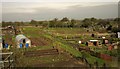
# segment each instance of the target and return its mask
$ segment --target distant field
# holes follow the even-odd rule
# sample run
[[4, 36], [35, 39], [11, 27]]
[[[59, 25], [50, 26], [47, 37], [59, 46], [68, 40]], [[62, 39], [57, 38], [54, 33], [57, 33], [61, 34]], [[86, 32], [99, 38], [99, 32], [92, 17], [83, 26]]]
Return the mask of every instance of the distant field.
[[78, 34], [87, 33], [87, 30], [83, 28], [49, 28], [50, 31], [54, 33], [65, 34]]
[[103, 32], [93, 31], [93, 29], [89, 28], [51, 28], [47, 29], [54, 33], [65, 34], [84, 34], [97, 33], [106, 33], [108, 32]]
[[77, 39], [79, 37], [81, 39], [87, 39], [85, 40], [90, 39], [95, 39], [90, 36], [93, 34], [94, 33], [96, 37], [96, 35], [99, 36], [104, 36], [108, 37], [110, 34], [106, 32], [107, 33], [101, 33], [94, 31], [89, 30], [88, 32], [88, 29], [82, 28], [50, 28], [46, 30], [48, 31], [48, 32], [56, 36], [59, 36], [63, 38], [72, 38], [70, 37]]
[[[93, 37], [95, 38], [91, 37], [91, 34], [94, 33], [89, 31], [89, 33], [86, 29], [82, 28], [51, 28], [45, 29], [38, 27], [23, 27], [22, 30], [23, 30], [23, 34], [26, 35], [30, 40], [31, 38], [32, 44], [32, 45], [39, 46], [47, 46], [52, 45], [53, 41], [54, 41], [51, 37], [47, 35], [47, 33], [51, 34], [54, 38], [59, 38], [59, 37], [64, 39], [68, 38], [66, 39], [74, 39], [78, 41], [79, 40], [83, 40], [84, 41], [92, 39], [96, 39], [97, 36]], [[101, 33], [106, 36], [106, 35], [110, 35], [107, 33]], [[94, 32], [95, 35], [99, 34], [100, 35], [98, 32]]]
[[28, 37], [42, 37], [40, 36], [44, 35], [43, 29], [42, 31], [39, 27], [23, 27], [22, 30], [24, 35], [26, 35]]

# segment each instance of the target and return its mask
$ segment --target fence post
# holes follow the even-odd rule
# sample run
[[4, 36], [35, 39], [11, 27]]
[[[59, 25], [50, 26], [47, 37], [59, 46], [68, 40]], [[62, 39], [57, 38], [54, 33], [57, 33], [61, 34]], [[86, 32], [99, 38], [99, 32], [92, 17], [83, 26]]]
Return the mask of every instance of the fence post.
[[104, 62], [103, 67], [103, 69], [106, 69], [106, 64]]
[[11, 64], [11, 67], [14, 67], [13, 63], [14, 63], [13, 57], [14, 59], [13, 54], [12, 52], [11, 56], [12, 60], [13, 60]]
[[10, 69], [10, 57], [8, 57], [8, 68]]
[[98, 69], [98, 62], [97, 61], [95, 62], [96, 68], [97, 69]]

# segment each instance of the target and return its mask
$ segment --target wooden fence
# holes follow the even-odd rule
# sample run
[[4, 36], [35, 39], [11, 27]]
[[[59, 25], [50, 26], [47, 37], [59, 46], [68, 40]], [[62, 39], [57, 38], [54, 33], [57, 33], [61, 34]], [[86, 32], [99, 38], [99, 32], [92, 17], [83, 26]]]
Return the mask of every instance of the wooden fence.
[[10, 52], [6, 53], [0, 53], [0, 54], [2, 58], [0, 62], [0, 68], [3, 69], [7, 69], [5, 68], [10, 69], [14, 66], [13, 63], [14, 59], [13, 61], [13, 52]]

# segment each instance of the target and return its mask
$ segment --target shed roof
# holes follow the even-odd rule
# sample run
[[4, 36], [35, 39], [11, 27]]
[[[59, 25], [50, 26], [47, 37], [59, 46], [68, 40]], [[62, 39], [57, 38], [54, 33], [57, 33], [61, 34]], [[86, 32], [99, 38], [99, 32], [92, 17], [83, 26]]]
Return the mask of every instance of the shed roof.
[[91, 42], [95, 42], [99, 40], [90, 40]]
[[22, 39], [29, 39], [27, 37], [22, 34], [16, 36], [16, 41], [20, 41]]

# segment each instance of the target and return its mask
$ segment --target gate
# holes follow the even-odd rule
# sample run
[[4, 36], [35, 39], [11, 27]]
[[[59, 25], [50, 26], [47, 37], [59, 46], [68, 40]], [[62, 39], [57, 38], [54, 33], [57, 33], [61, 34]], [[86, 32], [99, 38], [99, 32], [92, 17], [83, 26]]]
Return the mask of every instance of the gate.
[[14, 66], [13, 63], [14, 59], [13, 61], [13, 52], [10, 52], [6, 53], [0, 53], [0, 55], [2, 58], [2, 60], [0, 62], [0, 68], [3, 69], [7, 68], [8, 69], [12, 68]]

